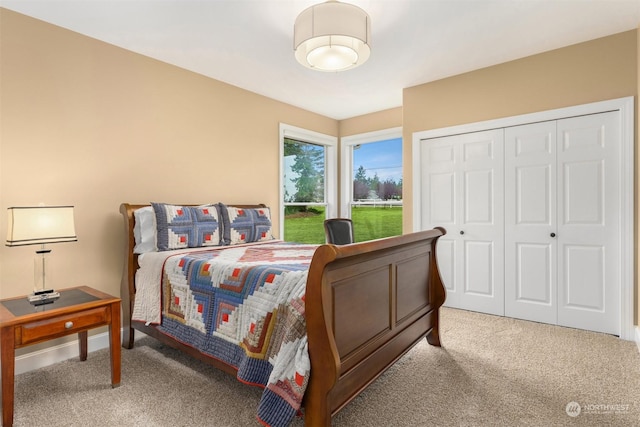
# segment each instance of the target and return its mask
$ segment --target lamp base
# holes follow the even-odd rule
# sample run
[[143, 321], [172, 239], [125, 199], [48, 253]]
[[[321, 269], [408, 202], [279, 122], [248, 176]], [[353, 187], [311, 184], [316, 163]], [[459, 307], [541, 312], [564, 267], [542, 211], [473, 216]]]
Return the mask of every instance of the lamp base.
[[52, 303], [60, 297], [60, 293], [51, 289], [47, 289], [45, 290], [37, 291], [33, 293], [28, 296], [28, 301], [33, 305], [38, 306]]

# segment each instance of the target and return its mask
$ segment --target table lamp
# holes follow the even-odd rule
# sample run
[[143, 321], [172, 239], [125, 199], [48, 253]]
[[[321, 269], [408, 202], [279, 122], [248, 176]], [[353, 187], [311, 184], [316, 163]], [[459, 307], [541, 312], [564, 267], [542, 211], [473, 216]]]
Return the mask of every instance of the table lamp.
[[50, 287], [46, 277], [47, 257], [51, 252], [45, 245], [50, 244], [77, 241], [74, 224], [74, 213], [73, 206], [39, 206], [35, 207], [8, 207], [8, 228], [6, 246], [40, 245], [40, 249], [35, 251], [34, 270], [34, 292], [27, 297], [33, 305], [39, 305], [51, 303], [61, 295]]

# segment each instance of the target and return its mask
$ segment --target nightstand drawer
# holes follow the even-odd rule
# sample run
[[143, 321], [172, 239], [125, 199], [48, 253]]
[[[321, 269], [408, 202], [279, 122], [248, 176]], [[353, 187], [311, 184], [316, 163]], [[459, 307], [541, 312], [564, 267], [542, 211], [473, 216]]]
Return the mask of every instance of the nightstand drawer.
[[83, 311], [79, 313], [61, 316], [50, 319], [28, 323], [16, 328], [16, 345], [26, 345], [41, 340], [49, 339], [69, 334], [102, 325], [106, 325], [109, 320], [109, 307], [100, 307]]

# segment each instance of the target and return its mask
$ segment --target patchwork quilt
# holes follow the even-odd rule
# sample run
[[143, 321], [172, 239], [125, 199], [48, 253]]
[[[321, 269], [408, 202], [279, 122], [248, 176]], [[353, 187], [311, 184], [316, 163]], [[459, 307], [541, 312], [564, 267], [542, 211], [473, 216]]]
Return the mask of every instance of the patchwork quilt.
[[[273, 242], [194, 251], [172, 255], [165, 253], [161, 278], [161, 321], [157, 329], [174, 338], [226, 363], [237, 369], [237, 378], [243, 382], [264, 387], [257, 416], [263, 424], [274, 427], [287, 426], [299, 411], [310, 373], [310, 361], [308, 356], [304, 302], [307, 273], [316, 245]], [[158, 296], [152, 291], [140, 289], [143, 283], [138, 281], [133, 319], [155, 323], [153, 306], [158, 303]], [[137, 300], [144, 295], [151, 299], [143, 302]]]

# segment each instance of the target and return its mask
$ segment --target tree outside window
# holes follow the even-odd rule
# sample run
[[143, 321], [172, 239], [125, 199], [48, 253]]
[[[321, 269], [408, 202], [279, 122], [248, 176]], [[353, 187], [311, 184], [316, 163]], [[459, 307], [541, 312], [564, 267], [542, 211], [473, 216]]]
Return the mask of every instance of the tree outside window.
[[305, 243], [324, 243], [325, 239], [324, 234], [323, 222], [325, 218], [325, 181], [326, 163], [325, 147], [291, 139], [285, 138], [284, 143], [284, 199], [285, 205], [284, 240]]

